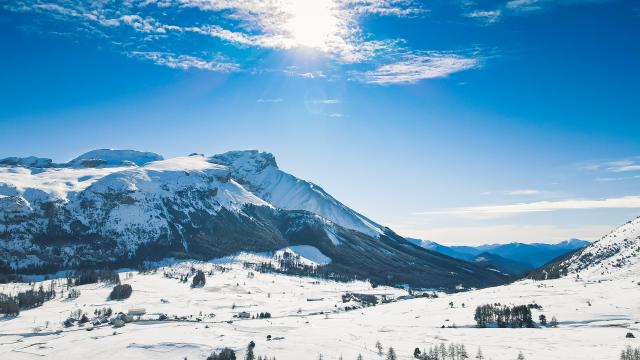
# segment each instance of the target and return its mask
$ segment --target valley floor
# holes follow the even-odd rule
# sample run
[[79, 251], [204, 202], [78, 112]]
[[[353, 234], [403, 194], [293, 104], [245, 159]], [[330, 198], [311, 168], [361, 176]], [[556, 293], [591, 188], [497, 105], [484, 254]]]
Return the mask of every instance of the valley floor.
[[[106, 301], [112, 286], [97, 284], [80, 286], [81, 296], [76, 299], [54, 299], [35, 309], [23, 311], [17, 318], [0, 320], [0, 359], [185, 359], [205, 359], [212, 351], [227, 346], [237, 350], [241, 356], [250, 340], [256, 342], [255, 355], [275, 356], [278, 360], [323, 359], [355, 359], [360, 353], [365, 360], [386, 358], [374, 348], [378, 340], [386, 348], [393, 346], [400, 359], [412, 359], [414, 349], [442, 343], [463, 343], [473, 359], [479, 346], [487, 359], [514, 360], [520, 351], [530, 360], [565, 359], [618, 359], [620, 351], [628, 345], [640, 346], [640, 339], [625, 339], [627, 331], [640, 337], [640, 288], [638, 277], [598, 282], [588, 282], [569, 278], [549, 281], [522, 281], [509, 285], [448, 295], [440, 293], [437, 299], [417, 298], [346, 311], [341, 296], [347, 291], [396, 297], [407, 294], [404, 290], [385, 287], [372, 288], [367, 282], [342, 283], [275, 274], [252, 274], [239, 263], [232, 261], [227, 265], [231, 270], [208, 275], [204, 288], [191, 288], [189, 283], [165, 277], [162, 271], [187, 272], [192, 263], [175, 264], [151, 274], [121, 273], [121, 280], [133, 287], [133, 295], [125, 301]], [[476, 305], [497, 302], [504, 304], [540, 304], [543, 310], [532, 310], [536, 323], [539, 314], [558, 317], [558, 328], [509, 329], [476, 329], [473, 317]], [[86, 332], [89, 326], [63, 328], [62, 323], [73, 310], [81, 309], [91, 316], [96, 308], [108, 307], [121, 312], [143, 307], [147, 313], [141, 320], [116, 329], [106, 323]], [[239, 319], [233, 316], [242, 311], [251, 313], [270, 312], [271, 319]], [[16, 292], [16, 284], [0, 286], [0, 292]], [[168, 314], [169, 321], [151, 320], [158, 313]], [[214, 265], [206, 263], [192, 265], [207, 270]]]

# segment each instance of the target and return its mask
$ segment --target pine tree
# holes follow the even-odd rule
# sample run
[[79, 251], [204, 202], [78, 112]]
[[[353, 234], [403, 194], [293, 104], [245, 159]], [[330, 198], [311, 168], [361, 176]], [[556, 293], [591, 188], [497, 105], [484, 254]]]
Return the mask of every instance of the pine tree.
[[551, 327], [557, 327], [558, 325], [558, 321], [556, 317], [554, 315], [549, 323]]
[[394, 347], [389, 347], [388, 352], [387, 350], [387, 355], [386, 359], [389, 360], [397, 360], [397, 357], [394, 349], [392, 348]]
[[542, 313], [539, 317], [540, 324], [543, 326], [546, 326], [547, 324], [547, 320], [545, 315], [543, 314]]
[[484, 360], [484, 356], [480, 347], [479, 347], [475, 358], [479, 360]]
[[383, 353], [383, 347], [379, 340], [377, 341], [376, 342], [375, 347], [377, 348], [379, 356], [380, 355], [384, 354]]
[[245, 356], [245, 360], [255, 360], [254, 350], [255, 346], [255, 344], [252, 340], [248, 345], [247, 347], [247, 351]]
[[357, 360], [363, 360], [363, 358], [362, 354], [358, 354]]
[[522, 352], [519, 352], [517, 359], [518, 360], [525, 360], [525, 357]]

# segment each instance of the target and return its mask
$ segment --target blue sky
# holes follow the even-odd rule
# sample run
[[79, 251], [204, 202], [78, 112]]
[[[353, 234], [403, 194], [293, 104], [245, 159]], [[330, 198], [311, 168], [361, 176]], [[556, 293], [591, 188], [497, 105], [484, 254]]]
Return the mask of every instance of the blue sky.
[[593, 239], [640, 214], [640, 40], [640, 6], [636, 1], [594, 0], [433, 1], [387, 0], [254, 0], [40, 1], [26, 0], [0, 3], [0, 82], [0, 157], [35, 155], [63, 161], [94, 148], [131, 148], [157, 152], [167, 157], [197, 152], [212, 154], [234, 149], [258, 149], [274, 153], [282, 169], [318, 184], [351, 207], [403, 234], [453, 244], [520, 241], [552, 242], [574, 237]]

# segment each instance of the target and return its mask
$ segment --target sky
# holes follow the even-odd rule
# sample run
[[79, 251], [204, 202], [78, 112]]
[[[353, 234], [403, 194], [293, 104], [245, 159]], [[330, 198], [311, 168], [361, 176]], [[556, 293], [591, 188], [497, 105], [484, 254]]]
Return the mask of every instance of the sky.
[[0, 157], [33, 155], [64, 161], [96, 148], [137, 149], [174, 157], [194, 152], [212, 154], [241, 149], [257, 149], [273, 153], [281, 169], [319, 185], [347, 205], [403, 235], [450, 244], [525, 242], [555, 242], [573, 238], [593, 240], [640, 214], [640, 4], [636, 1], [596, 0], [426, 1], [394, 0], [101, 0], [0, 1]]

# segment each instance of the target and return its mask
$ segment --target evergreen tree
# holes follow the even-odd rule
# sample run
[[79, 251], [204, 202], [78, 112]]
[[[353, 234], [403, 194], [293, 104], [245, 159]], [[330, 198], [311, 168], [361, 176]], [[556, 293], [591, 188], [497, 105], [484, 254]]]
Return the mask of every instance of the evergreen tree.
[[546, 326], [547, 324], [547, 320], [545, 315], [543, 314], [542, 313], [539, 317], [540, 324], [543, 326]]
[[522, 352], [519, 352], [517, 359], [518, 360], [525, 360], [525, 357]]
[[197, 270], [197, 271], [192, 281], [192, 287], [203, 287], [206, 283], [206, 278], [204, 272], [201, 270]]
[[384, 354], [383, 353], [383, 347], [379, 340], [377, 341], [376, 342], [375, 347], [377, 348], [379, 356], [380, 355]]
[[358, 360], [363, 360], [363, 358], [362, 354], [358, 354], [357, 359]]
[[388, 352], [387, 350], [387, 355], [386, 359], [389, 360], [397, 360], [397, 357], [394, 349], [392, 348], [394, 347], [389, 347]]
[[247, 351], [245, 356], [245, 360], [255, 360], [254, 350], [255, 346], [255, 344], [252, 340], [248, 345], [247, 347]]
[[479, 360], [484, 360], [484, 356], [480, 347], [479, 347], [476, 355], [475, 358]]

